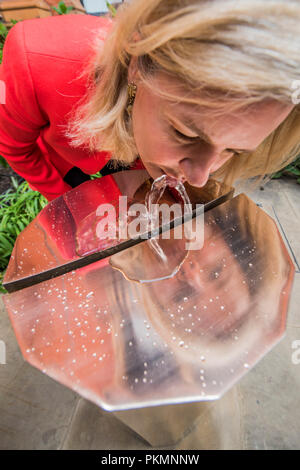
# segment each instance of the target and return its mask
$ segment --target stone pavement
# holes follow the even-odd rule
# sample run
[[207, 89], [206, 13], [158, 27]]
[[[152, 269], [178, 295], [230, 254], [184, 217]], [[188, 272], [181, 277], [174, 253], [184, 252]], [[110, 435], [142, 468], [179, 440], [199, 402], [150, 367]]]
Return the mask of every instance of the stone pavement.
[[[168, 406], [114, 413], [104, 411], [48, 377], [24, 361], [4, 307], [0, 299], [0, 339], [6, 345], [6, 364], [0, 364], [0, 449], [145, 449], [300, 449], [300, 443], [300, 187], [292, 179], [270, 181], [263, 191], [244, 188], [244, 192], [263, 207], [276, 221], [296, 267], [296, 274], [289, 309], [287, 332], [283, 340], [268, 354], [236, 385], [219, 400], [205, 403]], [[191, 419], [191, 415], [197, 416], [197, 420]], [[299, 354], [294, 348], [298, 345]]]

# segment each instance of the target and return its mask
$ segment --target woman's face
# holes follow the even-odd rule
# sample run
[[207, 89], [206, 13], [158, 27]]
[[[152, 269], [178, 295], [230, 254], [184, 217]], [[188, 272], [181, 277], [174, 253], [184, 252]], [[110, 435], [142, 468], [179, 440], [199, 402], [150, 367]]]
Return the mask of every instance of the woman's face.
[[293, 108], [293, 104], [289, 106], [273, 100], [250, 105], [247, 109], [233, 112], [217, 117], [195, 105], [171, 101], [155, 94], [155, 85], [164, 91], [175, 92], [180, 96], [184, 96], [184, 91], [178, 82], [163, 74], [158, 74], [154, 80], [154, 91], [150, 90], [146, 85], [137, 79], [132, 79], [137, 85], [137, 92], [132, 112], [133, 132], [138, 152], [149, 174], [154, 178], [165, 174], [186, 180], [189, 184], [200, 187], [205, 185], [210, 175], [224, 164], [230, 157], [238, 158], [238, 154], [246, 151], [253, 152], [262, 142], [287, 116]]
[[206, 224], [205, 228], [206, 240], [201, 250], [190, 251], [187, 258], [176, 275], [170, 279], [146, 284], [145, 288], [151, 292], [150, 296], [161, 309], [163, 313], [163, 322], [170, 332], [187, 340], [201, 341], [201, 335], [206, 335], [207, 339], [216, 338], [226, 338], [245, 316], [252, 300], [250, 295], [246, 276], [231, 250], [225, 241], [220, 231]]

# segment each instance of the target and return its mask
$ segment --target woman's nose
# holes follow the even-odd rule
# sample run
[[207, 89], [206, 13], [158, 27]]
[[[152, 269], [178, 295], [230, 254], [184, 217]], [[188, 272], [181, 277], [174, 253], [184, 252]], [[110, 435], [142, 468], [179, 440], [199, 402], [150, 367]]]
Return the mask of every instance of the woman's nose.
[[179, 165], [185, 177], [189, 184], [200, 187], [204, 186], [207, 182], [212, 168], [215, 167], [217, 162], [219, 158], [219, 154], [214, 152], [207, 155], [198, 155], [197, 158], [185, 158], [180, 161]]
[[191, 260], [189, 261], [187, 260], [179, 271], [177, 276], [180, 281], [183, 281], [188, 284], [199, 292], [202, 292], [204, 288], [204, 279], [203, 270], [201, 270], [198, 264]]

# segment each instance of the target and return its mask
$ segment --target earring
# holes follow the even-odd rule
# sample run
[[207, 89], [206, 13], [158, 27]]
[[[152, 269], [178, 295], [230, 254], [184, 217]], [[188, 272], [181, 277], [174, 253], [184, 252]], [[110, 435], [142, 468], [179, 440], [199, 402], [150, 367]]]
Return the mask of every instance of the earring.
[[128, 114], [131, 115], [132, 111], [133, 104], [135, 99], [137, 88], [137, 86], [133, 83], [128, 83], [127, 87], [128, 99], [127, 105], [126, 109]]

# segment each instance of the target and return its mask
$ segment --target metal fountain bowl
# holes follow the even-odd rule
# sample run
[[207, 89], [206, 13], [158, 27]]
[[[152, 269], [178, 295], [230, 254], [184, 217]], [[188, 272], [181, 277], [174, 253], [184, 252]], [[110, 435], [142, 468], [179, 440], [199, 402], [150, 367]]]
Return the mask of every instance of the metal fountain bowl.
[[[33, 366], [106, 410], [121, 410], [159, 405], [218, 399], [254, 366], [285, 334], [288, 305], [294, 274], [294, 267], [274, 221], [244, 194], [232, 198], [232, 189], [213, 181], [199, 191], [192, 187], [187, 188], [193, 203], [204, 203], [204, 242], [201, 249], [189, 251], [174, 237], [163, 241], [171, 262], [181, 264], [174, 276], [152, 282], [136, 282], [151, 272], [152, 277], [161, 272], [160, 262], [149, 249], [149, 240], [123, 246], [121, 251], [114, 246], [107, 246], [105, 257], [91, 258], [100, 253], [92, 231], [88, 232], [83, 245], [78, 237], [84, 221], [92, 220], [97, 206], [106, 199], [109, 187], [114, 189], [116, 198], [121, 194], [142, 199], [141, 188], [147, 188], [148, 175], [142, 170], [131, 170], [85, 183], [49, 203], [17, 239], [4, 281], [11, 293], [5, 295], [4, 300], [23, 356]], [[50, 270], [47, 281], [39, 277]], [[77, 250], [84, 245], [88, 256]], [[82, 263], [73, 270], [71, 262]]]

